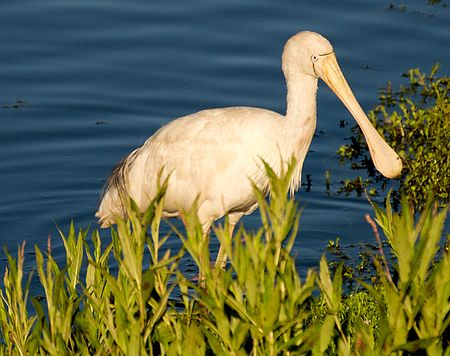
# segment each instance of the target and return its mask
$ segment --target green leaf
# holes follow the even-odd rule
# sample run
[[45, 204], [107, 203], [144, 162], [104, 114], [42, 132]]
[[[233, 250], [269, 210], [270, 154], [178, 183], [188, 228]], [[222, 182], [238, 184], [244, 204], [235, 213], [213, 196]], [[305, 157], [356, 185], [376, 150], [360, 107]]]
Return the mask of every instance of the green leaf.
[[417, 352], [418, 350], [425, 349], [432, 345], [432, 344], [437, 342], [439, 339], [435, 337], [434, 338], [420, 339], [405, 343], [401, 345], [397, 346], [392, 349], [393, 352], [398, 351]]
[[328, 348], [332, 337], [333, 337], [334, 331], [335, 320], [333, 315], [327, 315], [322, 325], [321, 330], [319, 336], [319, 345], [320, 353], [323, 355]]

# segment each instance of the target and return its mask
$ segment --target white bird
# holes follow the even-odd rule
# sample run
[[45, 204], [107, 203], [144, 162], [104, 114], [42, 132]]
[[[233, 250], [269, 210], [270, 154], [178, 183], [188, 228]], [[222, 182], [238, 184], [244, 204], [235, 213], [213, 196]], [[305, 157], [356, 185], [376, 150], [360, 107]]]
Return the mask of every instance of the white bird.
[[[314, 32], [304, 31], [293, 36], [286, 42], [282, 56], [282, 66], [287, 86], [287, 107], [285, 115], [264, 109], [248, 107], [235, 107], [205, 110], [174, 120], [162, 127], [140, 147], [131, 152], [114, 170], [105, 187], [103, 197], [96, 215], [102, 227], [109, 227], [118, 217], [122, 219], [125, 215], [123, 197], [132, 197], [141, 211], [145, 211], [157, 191], [158, 174], [162, 180], [170, 174], [163, 208], [165, 217], [180, 216], [181, 211], [190, 209], [197, 198], [198, 214], [205, 235], [209, 232], [212, 222], [224, 216], [228, 216], [231, 231], [242, 216], [252, 213], [257, 207], [257, 201], [250, 182], [255, 182], [258, 187], [267, 193], [270, 188], [262, 163], [263, 159], [278, 173], [294, 156], [296, 165], [290, 184], [291, 194], [300, 186], [302, 166], [316, 127], [316, 97], [319, 77], [334, 91], [354, 117], [360, 126], [368, 144], [375, 166], [388, 179], [397, 176], [402, 168], [401, 160], [372, 126], [355, 98], [340, 69], [332, 46], [328, 40]], [[216, 263], [222, 266], [226, 263], [226, 256], [220, 247]]]

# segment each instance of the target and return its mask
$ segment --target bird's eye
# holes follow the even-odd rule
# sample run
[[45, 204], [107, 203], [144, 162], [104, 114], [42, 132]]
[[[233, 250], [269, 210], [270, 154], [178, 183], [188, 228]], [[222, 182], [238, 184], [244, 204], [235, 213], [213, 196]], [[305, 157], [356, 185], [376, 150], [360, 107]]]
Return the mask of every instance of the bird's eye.
[[311, 58], [313, 62], [317, 62], [319, 60], [319, 56], [314, 54], [314, 55], [311, 56]]

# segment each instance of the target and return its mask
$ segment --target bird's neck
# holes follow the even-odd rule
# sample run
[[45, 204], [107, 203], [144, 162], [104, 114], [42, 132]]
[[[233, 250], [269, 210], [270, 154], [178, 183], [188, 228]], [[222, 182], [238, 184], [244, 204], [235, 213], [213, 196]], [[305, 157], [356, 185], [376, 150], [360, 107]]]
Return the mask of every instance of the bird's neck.
[[285, 137], [288, 155], [288, 160], [292, 157], [296, 158], [297, 164], [293, 174], [292, 181], [290, 188], [291, 192], [295, 191], [300, 183], [301, 172], [303, 164], [314, 134], [316, 126], [316, 99], [318, 83], [318, 79], [309, 75], [284, 70], [287, 86], [287, 109], [284, 123]]
[[315, 128], [316, 118], [316, 100], [318, 84], [318, 79], [312, 76], [301, 73], [292, 69], [285, 70], [285, 75], [287, 87], [287, 102], [286, 119], [295, 130], [303, 130], [306, 126]]

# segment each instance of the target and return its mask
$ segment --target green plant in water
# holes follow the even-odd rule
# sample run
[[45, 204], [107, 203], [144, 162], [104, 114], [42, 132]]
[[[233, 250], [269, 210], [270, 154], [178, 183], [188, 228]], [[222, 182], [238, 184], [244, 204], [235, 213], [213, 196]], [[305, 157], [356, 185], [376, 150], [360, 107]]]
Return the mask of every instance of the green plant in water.
[[[61, 234], [66, 256], [65, 261], [59, 265], [52, 256], [51, 243], [45, 253], [36, 247], [36, 269], [45, 297], [30, 297], [30, 278], [24, 283], [24, 248], [19, 248], [17, 260], [8, 255], [8, 265], [0, 295], [0, 354], [159, 355], [241, 355], [354, 354], [383, 355], [422, 351], [430, 355], [450, 354], [448, 341], [450, 318], [450, 254], [446, 250], [436, 256], [447, 210], [436, 211], [431, 203], [426, 205], [416, 223], [408, 204], [404, 203], [401, 215], [394, 213], [388, 204], [386, 211], [375, 206], [377, 220], [395, 254], [395, 265], [386, 267], [387, 262], [381, 257], [376, 260], [378, 284], [359, 280], [366, 290], [354, 290], [343, 287], [344, 265], [332, 270], [324, 256], [317, 269], [310, 269], [302, 279], [297, 272], [292, 254], [300, 217], [297, 202], [287, 196], [290, 168], [279, 177], [270, 168], [266, 167], [272, 188], [272, 197], [268, 202], [261, 191], [255, 190], [259, 200], [262, 225], [258, 231], [250, 232], [241, 227], [232, 239], [226, 225], [214, 228], [229, 257], [229, 264], [225, 270], [213, 268], [210, 264], [208, 242], [203, 239], [201, 227], [194, 210], [184, 214], [186, 232], [176, 231], [185, 247], [175, 254], [163, 247], [168, 237], [161, 235], [159, 230], [166, 182], [144, 215], [140, 213], [132, 202], [128, 208], [128, 219], [111, 229], [111, 236], [102, 238], [94, 230], [90, 242], [85, 231], [76, 232], [72, 223], [67, 235]], [[206, 279], [203, 288], [188, 279], [179, 270], [180, 259], [185, 251], [189, 253]], [[394, 269], [396, 273], [393, 278], [388, 271]], [[330, 247], [339, 248], [339, 241]]]
[[[392, 195], [394, 201], [397, 205], [402, 194], [407, 196], [411, 206], [419, 210], [424, 207], [428, 196], [432, 194], [433, 198], [445, 204], [450, 201], [450, 101], [448, 93], [450, 88], [450, 77], [438, 75], [439, 65], [435, 65], [428, 76], [417, 69], [413, 69], [403, 76], [409, 78], [409, 83], [398, 91], [393, 90], [391, 84], [381, 90], [379, 97], [380, 102], [374, 109], [370, 111], [368, 116], [378, 131], [403, 160], [404, 168], [400, 176], [396, 178], [397, 184]], [[368, 191], [369, 195], [377, 195], [380, 189], [384, 191], [388, 185], [388, 180], [375, 170], [365, 142], [359, 127], [355, 125], [352, 129], [354, 135], [350, 138], [352, 143], [341, 146], [338, 151], [342, 162], [352, 162], [352, 168], [367, 171], [367, 178], [358, 177], [344, 181], [338, 192], [348, 193]]]
[[[388, 261], [383, 257], [383, 262], [376, 265], [382, 288], [377, 289], [365, 282], [361, 282], [376, 300], [379, 308], [379, 334], [377, 338], [367, 330], [361, 329], [360, 342], [369, 346], [373, 355], [409, 352], [413, 353], [424, 349], [428, 355], [448, 355], [450, 351], [449, 337], [450, 327], [450, 252], [445, 250], [439, 253], [445, 219], [449, 209], [449, 205], [438, 211], [435, 203], [430, 200], [427, 201], [417, 222], [414, 221], [414, 213], [410, 207], [405, 197], [402, 202], [402, 213], [394, 213], [388, 200], [386, 211], [374, 205], [376, 220], [383, 231], [395, 257], [395, 277], [391, 276]], [[447, 235], [447, 245], [450, 240]]]
[[8, 350], [10, 354], [13, 350], [17, 353], [23, 355], [30, 353], [34, 353], [38, 348], [37, 341], [33, 335], [33, 329], [37, 318], [35, 315], [30, 316], [27, 308], [31, 277], [31, 273], [24, 288], [23, 284], [24, 270], [24, 252], [25, 244], [18, 248], [18, 255], [17, 260], [11, 257], [5, 249], [5, 253], [8, 259], [8, 267], [5, 271], [3, 281], [3, 287], [0, 291], [0, 326], [2, 347], [0, 351], [4, 351]]

